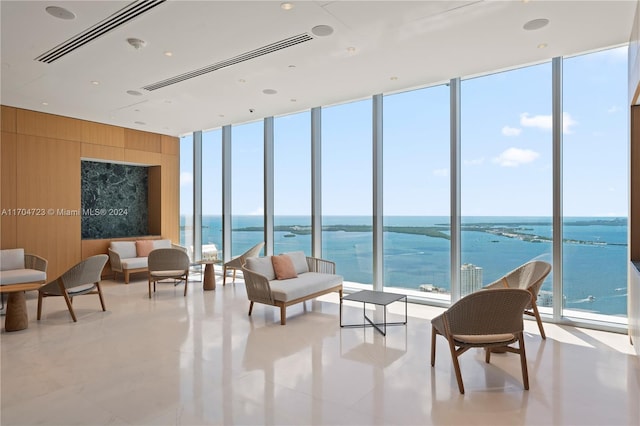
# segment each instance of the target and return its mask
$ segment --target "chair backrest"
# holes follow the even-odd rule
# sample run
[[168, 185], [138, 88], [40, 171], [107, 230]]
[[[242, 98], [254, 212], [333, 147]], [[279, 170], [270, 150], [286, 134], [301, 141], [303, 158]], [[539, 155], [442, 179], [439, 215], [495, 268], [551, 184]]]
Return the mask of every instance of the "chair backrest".
[[92, 256], [77, 264], [60, 276], [60, 279], [63, 283], [65, 288], [69, 289], [75, 287], [88, 284], [92, 284], [100, 281], [102, 271], [109, 257], [105, 254], [101, 254], [99, 255]]
[[552, 267], [549, 263], [542, 261], [530, 261], [508, 273], [503, 277], [507, 282], [510, 288], [516, 288], [530, 290], [533, 294], [537, 295], [544, 281], [549, 274]]
[[240, 260], [241, 267], [244, 263], [247, 258], [257, 257], [265, 244], [264, 242], [261, 242], [252, 247], [240, 256], [241, 262]]
[[444, 314], [451, 334], [470, 335], [478, 335], [512, 333], [522, 332], [523, 328], [523, 317], [522, 312], [531, 300], [531, 294], [525, 289], [511, 289], [505, 288], [486, 291], [480, 291], [467, 295], [450, 306]]
[[183, 250], [175, 248], [159, 248], [151, 251], [147, 259], [149, 272], [156, 271], [181, 270], [188, 270], [190, 262], [187, 253]]

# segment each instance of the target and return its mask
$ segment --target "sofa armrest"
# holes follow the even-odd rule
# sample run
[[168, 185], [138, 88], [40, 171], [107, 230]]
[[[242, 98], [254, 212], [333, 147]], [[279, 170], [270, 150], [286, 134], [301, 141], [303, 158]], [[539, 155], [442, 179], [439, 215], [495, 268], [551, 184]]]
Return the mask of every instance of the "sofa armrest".
[[311, 272], [323, 273], [330, 274], [335, 274], [335, 263], [331, 261], [323, 259], [311, 257], [306, 257], [310, 273]]
[[31, 254], [24, 254], [25, 264], [25, 269], [32, 269], [41, 271], [45, 272], [47, 271], [48, 261], [40, 256]]
[[172, 248], [176, 249], [180, 249], [181, 250], [185, 253], [189, 254], [187, 248], [178, 244], [173, 243], [171, 244]]
[[108, 247], [108, 251], [109, 257], [111, 270], [114, 271], [119, 272], [123, 272], [121, 263], [121, 259], [119, 253], [115, 251]]
[[274, 304], [274, 302], [269, 281], [265, 276], [252, 271], [244, 267], [242, 269], [244, 278], [247, 296], [250, 301], [272, 305]]

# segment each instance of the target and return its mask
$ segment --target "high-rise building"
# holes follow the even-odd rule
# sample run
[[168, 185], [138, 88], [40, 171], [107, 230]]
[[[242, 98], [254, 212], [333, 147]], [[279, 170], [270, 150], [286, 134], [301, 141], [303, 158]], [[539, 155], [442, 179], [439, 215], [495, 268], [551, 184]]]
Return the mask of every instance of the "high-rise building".
[[461, 296], [464, 296], [474, 292], [482, 288], [483, 276], [483, 268], [470, 263], [466, 263], [461, 266]]

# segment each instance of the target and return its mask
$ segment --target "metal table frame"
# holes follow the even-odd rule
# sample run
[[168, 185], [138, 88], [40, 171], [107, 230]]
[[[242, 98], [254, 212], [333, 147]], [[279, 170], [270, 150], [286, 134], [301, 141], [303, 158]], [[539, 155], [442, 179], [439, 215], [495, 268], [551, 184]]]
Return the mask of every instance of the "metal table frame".
[[[340, 327], [345, 328], [364, 327], [371, 326], [386, 337], [386, 327], [393, 325], [407, 325], [407, 295], [384, 292], [367, 290], [363, 290], [348, 295], [341, 298], [340, 303]], [[343, 324], [342, 319], [342, 314], [343, 300], [359, 302], [363, 302], [363, 324]], [[392, 303], [404, 299], [405, 307], [405, 317], [403, 322], [387, 322], [387, 306]], [[376, 323], [369, 318], [366, 314], [366, 303], [383, 306], [383, 323]]]

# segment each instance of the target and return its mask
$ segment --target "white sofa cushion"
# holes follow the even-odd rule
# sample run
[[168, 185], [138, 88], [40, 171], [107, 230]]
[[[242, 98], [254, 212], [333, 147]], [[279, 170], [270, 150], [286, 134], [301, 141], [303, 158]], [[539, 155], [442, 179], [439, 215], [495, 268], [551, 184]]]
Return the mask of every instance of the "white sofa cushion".
[[162, 239], [160, 240], [153, 240], [153, 243], [154, 249], [165, 248], [172, 248], [172, 245], [171, 240], [167, 239]]
[[137, 254], [135, 241], [111, 241], [110, 246], [111, 250], [117, 252], [122, 260], [132, 258], [136, 258]]
[[284, 280], [270, 280], [270, 285], [273, 297], [276, 300], [286, 302], [300, 298], [308, 297], [308, 295], [323, 291], [341, 284], [343, 280], [343, 276], [330, 274], [312, 272], [308, 272], [300, 275], [296, 278]]
[[148, 264], [148, 257], [133, 257], [131, 258], [121, 259], [121, 265], [123, 269], [130, 269], [147, 268]]
[[24, 256], [24, 248], [17, 248], [15, 249], [6, 249], [0, 250], [0, 269], [1, 271], [21, 269], [25, 269]]
[[287, 252], [282, 254], [288, 255], [291, 259], [297, 274], [305, 273], [310, 271], [309, 270], [305, 253], [302, 251], [293, 251], [291, 252]]
[[272, 263], [271, 256], [267, 256], [265, 257], [254, 257], [246, 259], [245, 266], [250, 270], [266, 277], [270, 281], [276, 278], [275, 272]]
[[32, 269], [15, 269], [13, 270], [3, 270], [0, 274], [0, 285], [4, 285], [22, 283], [30, 283], [42, 281], [46, 281], [46, 272]]

